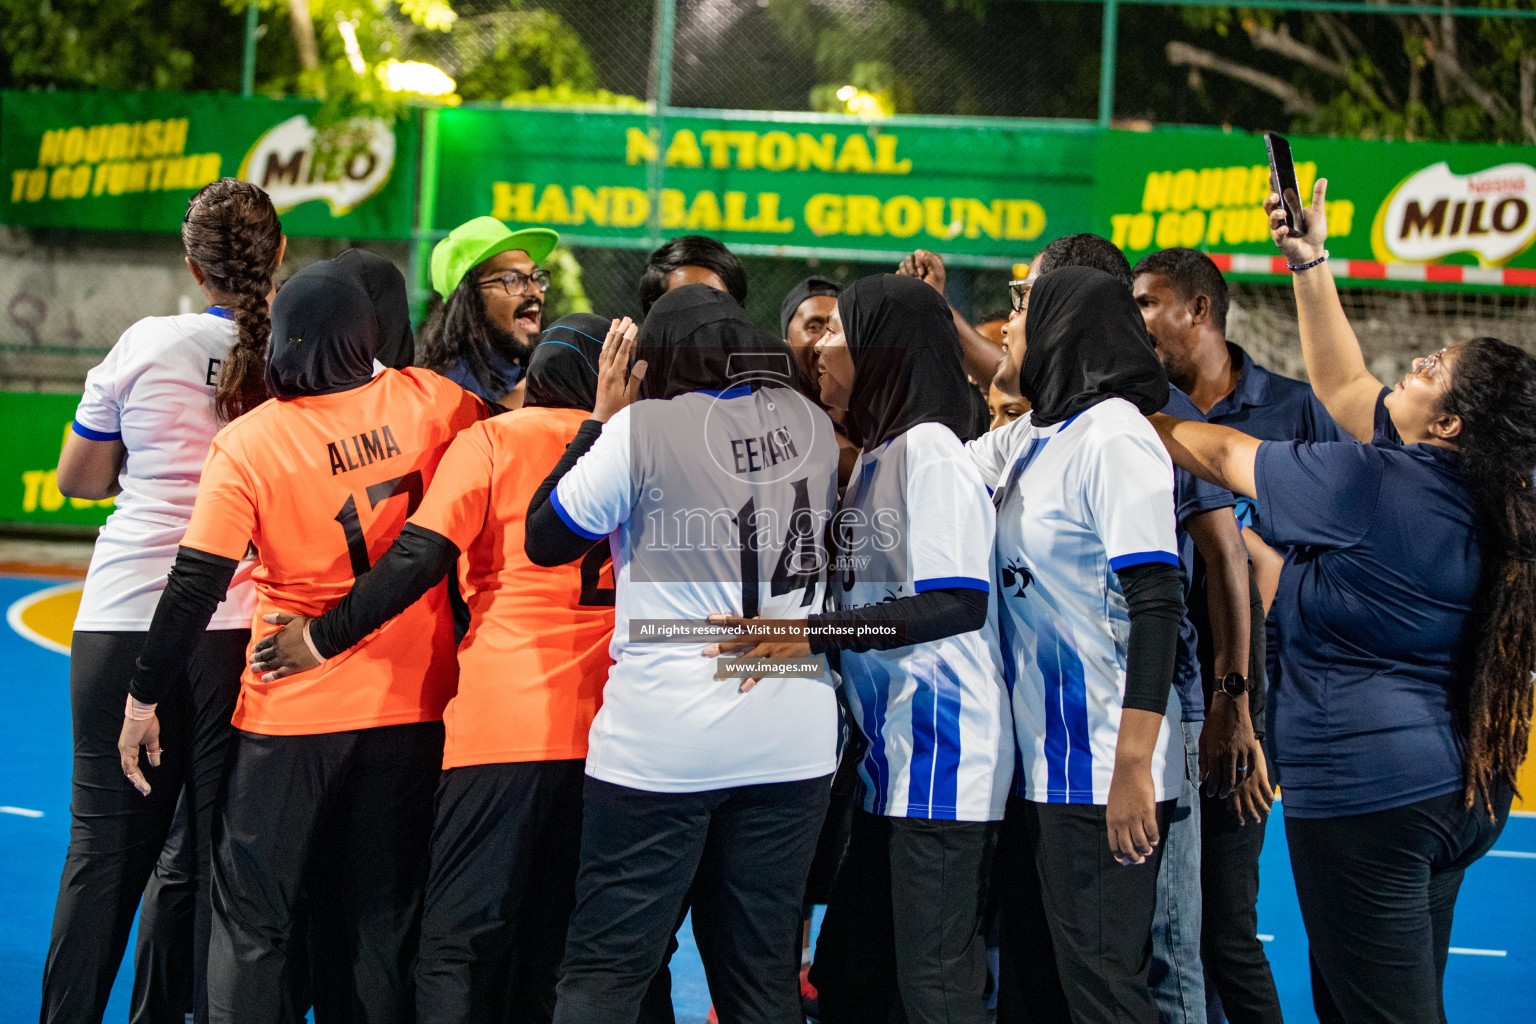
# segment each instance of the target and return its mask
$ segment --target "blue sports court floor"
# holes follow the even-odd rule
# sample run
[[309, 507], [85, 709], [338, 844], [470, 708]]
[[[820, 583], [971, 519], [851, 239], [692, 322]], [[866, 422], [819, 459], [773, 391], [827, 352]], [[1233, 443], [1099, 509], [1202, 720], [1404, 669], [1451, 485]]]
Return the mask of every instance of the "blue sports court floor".
[[[5, 873], [0, 899], [0, 1024], [37, 1020], [40, 977], [69, 826], [70, 734], [67, 656], [49, 634], [67, 639], [72, 585], [40, 577], [0, 576], [0, 608], [6, 611], [6, 624], [0, 628], [0, 705], [6, 709], [6, 758], [0, 773], [0, 861]], [[1460, 898], [1446, 983], [1448, 1017], [1455, 1023], [1529, 1019], [1532, 982], [1536, 971], [1536, 814], [1512, 818], [1497, 849], [1470, 871]], [[1275, 820], [1263, 855], [1260, 921], [1288, 1021], [1312, 1021], [1304, 933], [1294, 897], [1281, 825]], [[690, 934], [683, 935], [684, 946], [674, 964], [674, 998], [680, 1019], [704, 1017], [709, 996]], [[107, 1021], [126, 1021], [129, 971], [120, 973]]]

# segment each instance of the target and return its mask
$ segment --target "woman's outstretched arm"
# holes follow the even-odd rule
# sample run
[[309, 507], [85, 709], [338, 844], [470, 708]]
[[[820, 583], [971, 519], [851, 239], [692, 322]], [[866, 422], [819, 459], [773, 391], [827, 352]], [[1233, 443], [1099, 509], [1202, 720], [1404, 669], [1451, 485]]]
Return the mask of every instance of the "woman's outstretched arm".
[[[1309, 380], [1318, 398], [1340, 427], [1364, 444], [1373, 440], [1376, 403], [1384, 385], [1367, 368], [1359, 342], [1344, 312], [1330, 268], [1326, 262], [1293, 273], [1300, 340]], [[1280, 196], [1272, 195], [1265, 202], [1273, 238], [1291, 267], [1305, 267], [1323, 257], [1327, 231], [1325, 208], [1326, 178], [1317, 180], [1311, 207], [1303, 211], [1305, 232], [1294, 235], [1287, 226]], [[1285, 200], [1294, 212], [1301, 208], [1294, 191]]]
[[1204, 480], [1251, 498], [1256, 498], [1255, 461], [1261, 441], [1231, 428], [1214, 424], [1183, 420], [1159, 413], [1149, 417], [1174, 463]]

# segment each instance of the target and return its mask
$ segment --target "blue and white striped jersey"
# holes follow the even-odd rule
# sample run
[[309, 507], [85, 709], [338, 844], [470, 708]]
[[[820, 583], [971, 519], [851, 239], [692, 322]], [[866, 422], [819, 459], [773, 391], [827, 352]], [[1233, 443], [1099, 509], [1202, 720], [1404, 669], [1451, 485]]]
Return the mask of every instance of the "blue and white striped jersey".
[[[966, 446], [983, 475], [995, 481], [996, 549], [1004, 670], [1010, 688], [1019, 759], [1013, 786], [1020, 797], [1037, 802], [1105, 805], [1108, 799], [1124, 693], [1130, 616], [1115, 570], [1154, 561], [1177, 566], [1172, 463], [1150, 423], [1127, 401], [1110, 398], [1061, 423], [1039, 429], [1025, 417]], [[1185, 769], [1177, 695], [1172, 690], [1154, 754], [1152, 772], [1157, 801], [1177, 798]]]
[[831, 592], [834, 609], [844, 612], [937, 589], [966, 587], [989, 592], [988, 618], [981, 629], [920, 645], [841, 655], [844, 694], [867, 744], [859, 769], [863, 809], [873, 814], [947, 820], [985, 821], [1001, 819], [1013, 767], [1013, 733], [999, 658], [995, 599], [990, 595], [995, 514], [983, 482], [954, 433], [944, 425], [923, 422], [872, 452], [861, 453], [835, 521], [838, 540]]

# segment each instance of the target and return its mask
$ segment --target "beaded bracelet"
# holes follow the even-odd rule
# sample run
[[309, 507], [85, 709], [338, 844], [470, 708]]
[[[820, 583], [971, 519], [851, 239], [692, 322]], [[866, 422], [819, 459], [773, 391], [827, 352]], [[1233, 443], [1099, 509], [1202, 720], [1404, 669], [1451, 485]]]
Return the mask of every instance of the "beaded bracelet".
[[1290, 264], [1287, 260], [1287, 268], [1293, 273], [1299, 273], [1317, 267], [1328, 261], [1329, 257], [1328, 251], [1324, 250], [1319, 258], [1307, 263], [1299, 266]]

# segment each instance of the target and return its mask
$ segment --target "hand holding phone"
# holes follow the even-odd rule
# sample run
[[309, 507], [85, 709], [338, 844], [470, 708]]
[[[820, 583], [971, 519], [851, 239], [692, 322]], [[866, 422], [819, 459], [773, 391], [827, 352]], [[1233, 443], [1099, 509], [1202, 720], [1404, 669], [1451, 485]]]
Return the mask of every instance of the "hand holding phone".
[[1268, 154], [1273, 190], [1280, 197], [1286, 224], [1292, 235], [1307, 235], [1306, 213], [1299, 196], [1299, 188], [1291, 151], [1287, 139], [1276, 133], [1266, 133], [1264, 137]]
[[1288, 144], [1283, 137], [1269, 132], [1266, 136], [1274, 194], [1267, 198], [1264, 205], [1273, 239], [1291, 266], [1301, 266], [1312, 263], [1323, 255], [1327, 235], [1326, 200], [1327, 180], [1321, 178], [1315, 183], [1311, 206], [1306, 208], [1300, 200], [1294, 166]]

